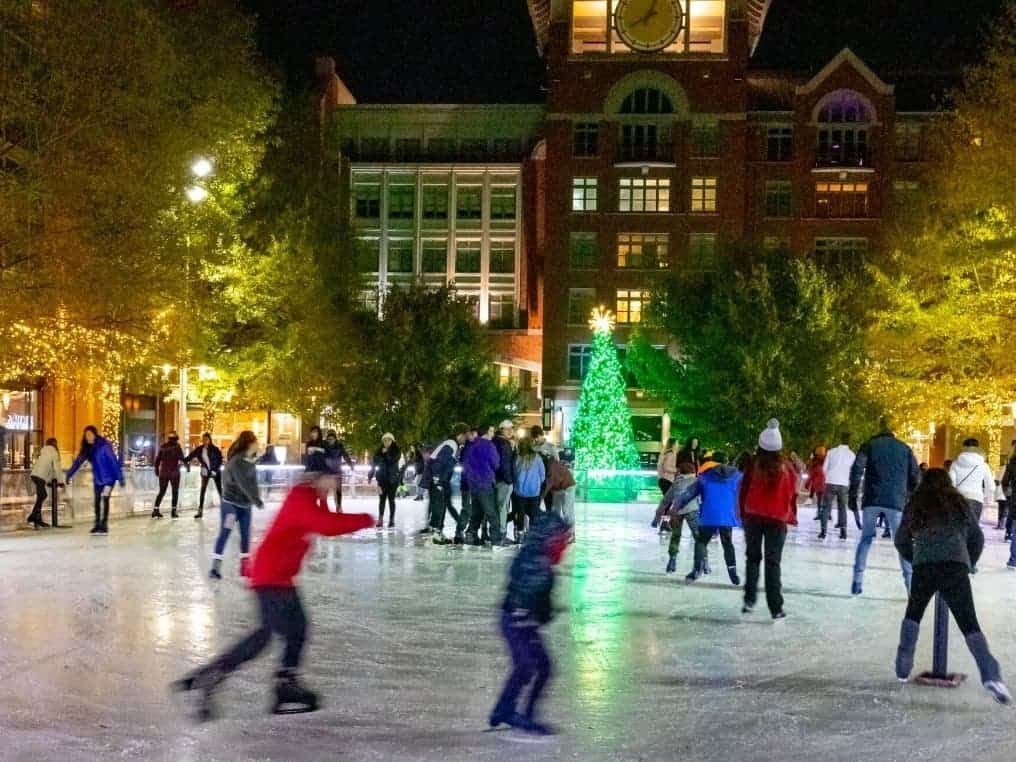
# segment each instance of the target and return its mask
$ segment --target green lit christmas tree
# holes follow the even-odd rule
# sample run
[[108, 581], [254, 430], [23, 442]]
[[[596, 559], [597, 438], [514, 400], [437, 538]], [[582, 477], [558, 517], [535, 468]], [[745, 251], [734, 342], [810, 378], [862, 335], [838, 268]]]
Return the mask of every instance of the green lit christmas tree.
[[639, 467], [639, 458], [635, 446], [630, 411], [627, 403], [626, 384], [616, 349], [612, 340], [614, 321], [613, 314], [600, 308], [594, 311], [590, 323], [593, 333], [593, 341], [590, 365], [582, 385], [577, 414], [572, 430], [572, 441], [575, 451], [576, 471], [607, 469], [635, 469]]

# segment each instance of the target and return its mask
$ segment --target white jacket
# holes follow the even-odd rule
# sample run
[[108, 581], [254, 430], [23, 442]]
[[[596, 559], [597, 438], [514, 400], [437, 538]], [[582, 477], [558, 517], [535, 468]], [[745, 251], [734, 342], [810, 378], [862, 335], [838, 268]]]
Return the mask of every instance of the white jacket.
[[949, 471], [952, 481], [958, 490], [965, 498], [985, 504], [994, 503], [995, 484], [993, 475], [985, 460], [984, 456], [978, 452], [970, 450], [965, 450], [956, 458]]
[[61, 464], [60, 454], [56, 448], [50, 445], [46, 445], [41, 449], [38, 457], [31, 471], [31, 476], [41, 479], [48, 485], [52, 481], [56, 481], [63, 484], [65, 480]]
[[847, 444], [842, 444], [828, 451], [825, 459], [823, 468], [826, 478], [827, 485], [849, 487], [850, 483], [850, 473], [856, 459], [856, 455]]

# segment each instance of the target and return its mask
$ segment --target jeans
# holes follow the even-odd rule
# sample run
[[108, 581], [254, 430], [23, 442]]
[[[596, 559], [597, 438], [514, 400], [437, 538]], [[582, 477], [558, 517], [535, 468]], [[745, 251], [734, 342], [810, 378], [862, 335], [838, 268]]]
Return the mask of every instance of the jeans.
[[698, 510], [694, 512], [682, 515], [671, 515], [670, 520], [671, 534], [668, 549], [669, 556], [674, 559], [679, 553], [679, 548], [682, 534], [682, 530], [684, 523], [688, 526], [694, 546], [697, 541], [699, 526], [698, 520], [699, 516]]
[[217, 472], [201, 475], [201, 482], [199, 498], [199, 512], [203, 512], [207, 487], [210, 480], [214, 482], [219, 495], [220, 503], [222, 498], [221, 473]]
[[251, 506], [245, 506], [236, 504], [223, 500], [220, 507], [221, 517], [221, 527], [215, 546], [213, 558], [221, 560], [226, 545], [234, 525], [239, 525], [241, 558], [249, 555], [250, 542]]
[[178, 474], [172, 477], [159, 477], [159, 490], [154, 505], [155, 508], [159, 508], [168, 486], [172, 486], [172, 508], [176, 509], [178, 505], [180, 481], [180, 476]]
[[574, 512], [576, 488], [574, 485], [563, 490], [548, 493], [553, 497], [552, 508], [556, 512], [571, 525], [574, 527]]
[[267, 647], [273, 634], [279, 634], [285, 641], [282, 664], [285, 669], [295, 669], [299, 667], [302, 651], [306, 640], [307, 622], [300, 598], [295, 588], [261, 587], [254, 590], [259, 603], [261, 622], [260, 627], [236, 644], [217, 661], [225, 672], [231, 672], [244, 663], [255, 658]]
[[493, 486], [482, 489], [471, 489], [471, 513], [468, 528], [469, 534], [476, 537], [484, 520], [488, 522], [491, 542], [496, 545], [502, 543], [502, 528], [500, 523], [495, 490]]
[[516, 615], [510, 612], [502, 612], [501, 621], [501, 632], [508, 646], [512, 661], [512, 670], [507, 679], [499, 699], [494, 709], [494, 715], [508, 716], [518, 711], [518, 700], [526, 685], [532, 685], [522, 714], [529, 718], [533, 717], [536, 704], [552, 673], [550, 658], [543, 644], [539, 631], [539, 627], [533, 624], [520, 625]]
[[[499, 525], [505, 532], [507, 529], [507, 524], [513, 490], [513, 485], [500, 482], [496, 484], [496, 502], [499, 518]], [[520, 530], [516, 526], [516, 532]]]
[[833, 502], [835, 498], [837, 505], [837, 526], [845, 531], [847, 524], [847, 509], [849, 489], [848, 486], [827, 484], [823, 498], [822, 512], [821, 517], [821, 531], [825, 533]]
[[770, 612], [774, 616], [783, 610], [784, 600], [782, 594], [781, 571], [781, 559], [787, 533], [786, 525], [778, 522], [746, 516], [743, 521], [746, 545], [746, 578], [744, 590], [744, 601], [747, 607], [754, 606], [756, 602], [760, 568], [764, 558], [766, 602]]
[[394, 526], [396, 508], [395, 501], [398, 485], [396, 484], [387, 484], [379, 483], [378, 524], [383, 524], [386, 501], [389, 507], [389, 521], [390, 525]]
[[1010, 550], [1010, 557], [1007, 565], [1016, 566], [1016, 535], [1015, 533], [1011, 539]]
[[736, 566], [736, 559], [734, 546], [732, 540], [732, 527], [700, 526], [696, 535], [695, 554], [695, 569], [701, 571], [705, 562], [708, 545], [715, 534], [719, 533], [724, 554], [725, 562], [728, 568]]
[[[876, 506], [865, 506], [863, 510], [863, 525], [861, 538], [857, 547], [853, 573], [856, 584], [862, 581], [870, 548], [876, 536], [876, 520], [881, 512], [884, 516], [892, 537], [895, 538], [901, 522], [902, 514], [899, 510]], [[900, 564], [904, 582], [908, 590], [910, 589], [912, 573], [912, 565], [900, 555]]]
[[943, 563], [923, 564], [914, 568], [908, 604], [905, 618], [920, 623], [927, 606], [935, 594], [940, 592], [964, 637], [981, 631], [976, 614], [969, 577], [970, 570], [965, 563], [945, 562]]
[[39, 477], [30, 476], [36, 491], [36, 497], [33, 509], [28, 520], [42, 520], [42, 508], [48, 496], [48, 490], [47, 485], [44, 480]]

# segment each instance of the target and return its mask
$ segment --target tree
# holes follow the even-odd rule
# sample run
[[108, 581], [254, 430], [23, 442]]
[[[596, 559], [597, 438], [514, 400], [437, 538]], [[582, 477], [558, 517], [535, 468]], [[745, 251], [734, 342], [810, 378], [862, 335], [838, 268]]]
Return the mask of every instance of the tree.
[[493, 423], [516, 415], [520, 406], [516, 388], [499, 385], [486, 332], [474, 316], [472, 303], [446, 287], [434, 290], [415, 285], [406, 289], [393, 289], [386, 295], [382, 317], [367, 313], [359, 313], [358, 343], [344, 350], [356, 368], [330, 390], [335, 420], [353, 446], [366, 449], [375, 447], [383, 433], [390, 430], [402, 443], [432, 442], [446, 437], [456, 420], [472, 424]]
[[864, 360], [862, 324], [849, 304], [855, 294], [851, 273], [827, 271], [812, 261], [790, 257], [784, 252], [742, 252], [721, 260], [716, 271], [705, 275], [679, 274], [660, 292], [654, 306], [654, 317], [672, 337], [671, 350], [655, 350], [644, 335], [633, 336], [628, 353], [629, 368], [642, 387], [670, 400], [673, 433], [683, 438], [697, 436], [717, 446], [750, 449], [768, 418], [779, 418], [788, 444], [803, 450], [831, 440], [842, 429], [869, 430], [877, 416], [863, 385]]
[[634, 436], [626, 391], [627, 387], [613, 339], [614, 318], [610, 313], [596, 310], [590, 323], [594, 335], [589, 368], [582, 384], [576, 417], [572, 430], [571, 438], [575, 453], [575, 466], [577, 471], [635, 469], [639, 467], [639, 457], [634, 442]]

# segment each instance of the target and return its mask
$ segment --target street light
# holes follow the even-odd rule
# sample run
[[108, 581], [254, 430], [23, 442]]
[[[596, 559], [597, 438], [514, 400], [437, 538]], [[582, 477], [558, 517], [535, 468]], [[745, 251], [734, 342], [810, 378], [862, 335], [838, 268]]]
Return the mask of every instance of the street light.
[[207, 177], [213, 170], [213, 164], [209, 159], [202, 157], [194, 162], [191, 167], [192, 172], [196, 177], [201, 178]]
[[187, 196], [188, 200], [195, 204], [203, 202], [208, 196], [208, 191], [203, 187], [196, 185], [192, 185], [185, 190], [185, 195]]

